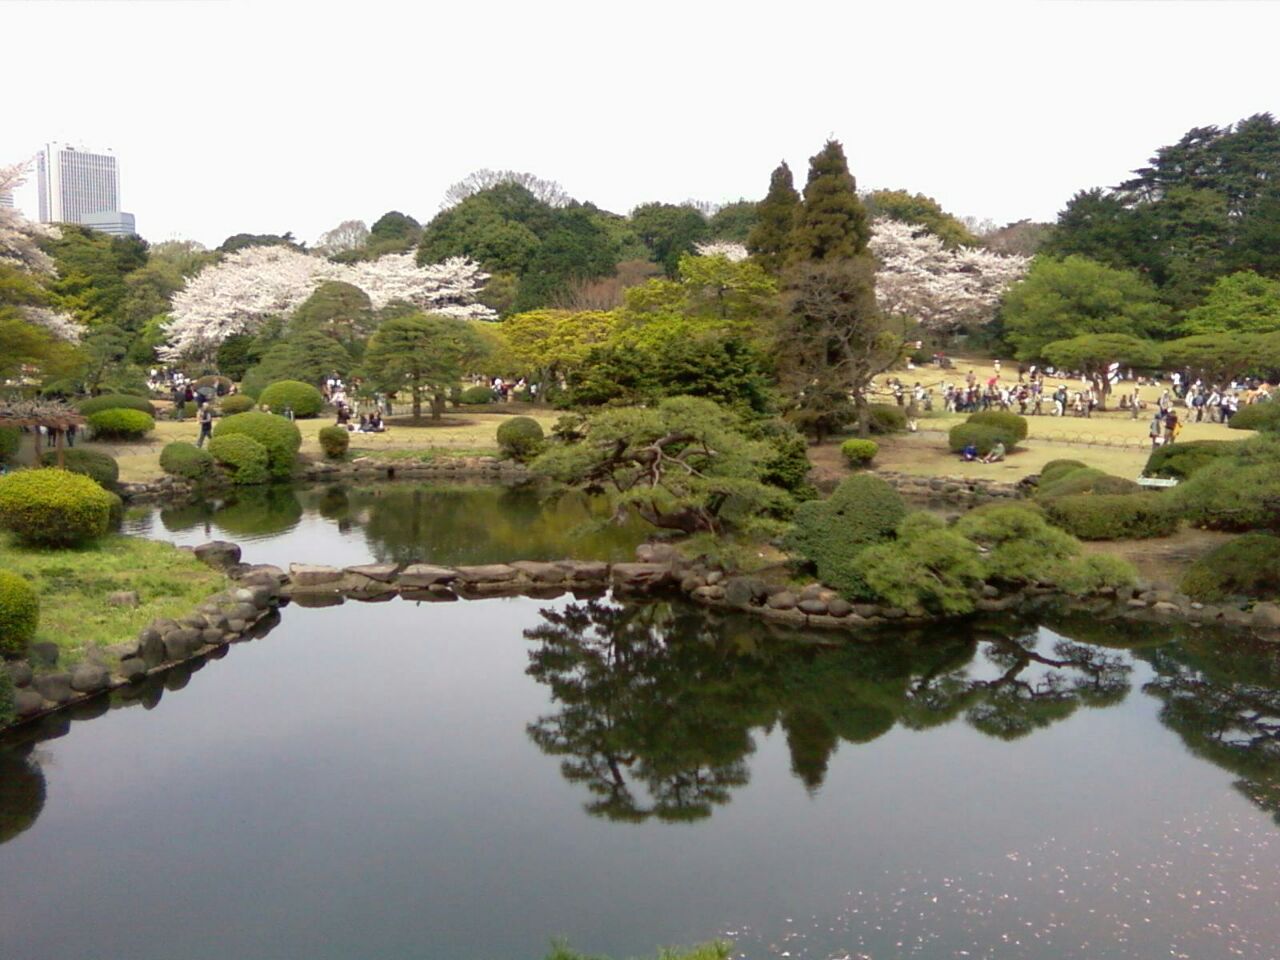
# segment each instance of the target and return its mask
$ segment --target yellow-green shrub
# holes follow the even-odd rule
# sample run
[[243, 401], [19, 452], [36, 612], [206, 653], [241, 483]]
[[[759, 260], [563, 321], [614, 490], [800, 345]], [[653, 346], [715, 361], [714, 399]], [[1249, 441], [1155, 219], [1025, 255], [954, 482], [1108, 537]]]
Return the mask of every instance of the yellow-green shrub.
[[0, 478], [0, 527], [9, 530], [23, 543], [53, 546], [70, 546], [88, 542], [105, 534], [109, 527], [113, 501], [112, 495], [88, 477], [55, 468], [19, 470]]
[[230, 434], [219, 437], [215, 437], [210, 441], [209, 450], [214, 459], [231, 472], [233, 482], [237, 484], [255, 484], [267, 482], [269, 456], [265, 447], [249, 436], [238, 434]]
[[39, 617], [39, 599], [35, 589], [26, 579], [14, 573], [0, 570], [0, 655], [13, 656], [21, 655], [35, 635]]
[[151, 416], [141, 411], [123, 408], [113, 408], [90, 414], [86, 417], [87, 424], [93, 429], [95, 436], [107, 439], [122, 439], [127, 440], [140, 439], [155, 428], [155, 422]]

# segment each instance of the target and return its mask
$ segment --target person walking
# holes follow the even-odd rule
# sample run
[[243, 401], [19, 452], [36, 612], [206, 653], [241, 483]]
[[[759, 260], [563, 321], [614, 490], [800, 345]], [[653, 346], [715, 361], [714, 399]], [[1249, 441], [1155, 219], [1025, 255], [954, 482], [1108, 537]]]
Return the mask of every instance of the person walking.
[[202, 447], [206, 439], [210, 439], [213, 424], [212, 405], [207, 403], [202, 405], [198, 413], [199, 435], [197, 443], [197, 447]]

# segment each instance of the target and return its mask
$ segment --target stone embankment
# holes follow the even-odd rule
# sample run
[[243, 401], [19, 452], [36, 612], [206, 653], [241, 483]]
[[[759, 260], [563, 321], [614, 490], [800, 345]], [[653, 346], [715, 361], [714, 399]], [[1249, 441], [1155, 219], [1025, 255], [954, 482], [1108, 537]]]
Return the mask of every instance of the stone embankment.
[[875, 471], [875, 475], [892, 485], [905, 499], [934, 501], [967, 509], [987, 503], [1019, 499], [1025, 495], [1023, 485], [981, 478], [944, 476], [926, 476], [887, 471]]

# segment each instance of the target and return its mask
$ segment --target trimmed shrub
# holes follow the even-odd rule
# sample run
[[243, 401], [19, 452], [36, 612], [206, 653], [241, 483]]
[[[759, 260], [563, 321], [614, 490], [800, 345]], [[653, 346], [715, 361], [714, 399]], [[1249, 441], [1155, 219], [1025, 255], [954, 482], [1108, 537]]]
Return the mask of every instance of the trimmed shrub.
[[247, 436], [255, 440], [266, 449], [268, 456], [267, 471], [274, 478], [287, 479], [292, 473], [297, 453], [301, 445], [301, 434], [296, 424], [281, 416], [265, 412], [253, 411], [224, 418], [214, 427], [213, 438], [235, 434]]
[[880, 435], [906, 431], [907, 419], [905, 409], [893, 404], [870, 404], [868, 408], [869, 414], [869, 428], [871, 433]]
[[1107, 555], [1091, 554], [1071, 560], [1058, 570], [1055, 577], [1057, 585], [1066, 592], [1078, 596], [1094, 594], [1104, 589], [1119, 589], [1137, 584], [1137, 572], [1133, 564], [1123, 558]]
[[193, 387], [198, 388], [207, 387], [212, 388], [216, 391], [220, 385], [224, 391], [229, 391], [233, 385], [233, 381], [229, 377], [221, 375], [207, 375], [199, 378], [194, 382]]
[[1144, 476], [1186, 479], [1202, 468], [1220, 457], [1229, 455], [1233, 452], [1237, 442], [1225, 441], [1202, 440], [1176, 443], [1156, 448], [1150, 456], [1143, 472]]
[[1036, 494], [1037, 500], [1043, 503], [1055, 497], [1075, 495], [1085, 493], [1108, 494], [1123, 494], [1138, 493], [1143, 490], [1133, 481], [1110, 475], [1099, 469], [1086, 467], [1060, 474], [1050, 483], [1041, 482]]
[[40, 390], [40, 396], [49, 399], [60, 399], [67, 400], [73, 398], [82, 392], [80, 383], [70, 379], [58, 379], [42, 386]]
[[545, 438], [544, 432], [540, 424], [532, 418], [523, 416], [509, 419], [500, 425], [496, 435], [497, 441], [504, 455], [519, 462], [526, 462], [538, 454], [543, 447]]
[[988, 424], [966, 422], [952, 427], [949, 433], [949, 445], [952, 452], [959, 453], [968, 445], [973, 444], [981, 455], [985, 455], [993, 449], [997, 442], [1003, 443], [1007, 452], [1014, 451], [1018, 440], [1014, 432], [1004, 427]]
[[[762, 465], [761, 482], [785, 490], [797, 501], [809, 500], [817, 496], [816, 488], [809, 482], [809, 474], [812, 466], [807, 455], [808, 439], [791, 424], [781, 418], [771, 418], [752, 425], [748, 429], [749, 435], [768, 444], [771, 452]], [[552, 429], [553, 435], [558, 437], [561, 424], [559, 420]]]
[[1230, 419], [1229, 427], [1233, 429], [1243, 429], [1270, 432], [1280, 431], [1280, 402], [1273, 400], [1246, 405], [1240, 408]]
[[223, 416], [229, 416], [254, 410], [256, 403], [252, 398], [241, 393], [223, 397], [216, 401], [217, 406]]
[[888, 539], [906, 516], [906, 507], [900, 495], [884, 480], [869, 474], [860, 474], [845, 479], [828, 499], [804, 502], [797, 508], [792, 526], [785, 540], [787, 549], [813, 565], [822, 581], [851, 599], [865, 599], [873, 596], [862, 571], [859, 555], [866, 547]]
[[1042, 509], [1030, 505], [990, 504], [973, 510], [961, 517], [954, 527], [955, 531], [985, 549], [982, 562], [985, 577], [1008, 582], [1025, 582], [1045, 578], [1047, 571], [1055, 565], [1079, 554], [1080, 545], [1071, 535], [1049, 524]]
[[[90, 450], [75, 448], [68, 448], [63, 450], [64, 467], [67, 471], [87, 476], [105, 488], [111, 489], [119, 479], [119, 469], [116, 460], [108, 454]], [[58, 454], [56, 449], [42, 453], [42, 463], [46, 466], [57, 466]]]
[[1210, 529], [1241, 531], [1256, 529], [1280, 530], [1280, 461], [1263, 459], [1251, 462], [1239, 456], [1228, 459], [1223, 458], [1203, 468], [1171, 491], [1170, 495], [1188, 521], [1194, 525]]
[[258, 484], [268, 481], [268, 451], [263, 445], [250, 437], [242, 434], [231, 434], [220, 437], [215, 437], [210, 441], [209, 450], [214, 459], [221, 465], [230, 470], [233, 482], [237, 484]]
[[1274, 599], [1280, 592], [1280, 537], [1261, 533], [1248, 533], [1216, 548], [1195, 562], [1184, 575], [1180, 584], [1181, 591], [1196, 600], [1204, 602], [1216, 602], [1239, 596], [1258, 599]]
[[492, 389], [481, 384], [464, 389], [458, 393], [455, 402], [462, 405], [480, 405], [492, 403], [495, 399]]
[[113, 408], [90, 414], [86, 418], [96, 437], [107, 439], [133, 440], [140, 439], [155, 428], [155, 421], [151, 416], [141, 411], [122, 408]]
[[1045, 503], [1046, 512], [1054, 523], [1080, 539], [1091, 540], [1139, 539], [1168, 536], [1176, 531], [1180, 517], [1171, 500], [1158, 493], [1116, 494], [1087, 493], [1053, 497]]
[[305, 419], [318, 415], [324, 407], [324, 398], [320, 391], [310, 384], [294, 380], [276, 381], [266, 387], [258, 397], [258, 404], [267, 406], [273, 414], [283, 414], [287, 407], [291, 409], [295, 418]]
[[318, 438], [320, 445], [326, 456], [332, 459], [341, 459], [349, 448], [350, 440], [350, 433], [344, 426], [331, 425], [322, 428], [319, 432]]
[[962, 615], [974, 610], [973, 590], [981, 581], [983, 573], [980, 554], [976, 545], [955, 531], [947, 529], [942, 521], [926, 513], [912, 513], [898, 527], [896, 541], [869, 547], [863, 551], [859, 559], [865, 571], [866, 582], [873, 596], [916, 615], [925, 614]]
[[55, 468], [19, 470], [0, 478], [0, 526], [11, 531], [24, 543], [59, 547], [76, 545], [96, 539], [107, 532], [113, 503], [111, 494], [88, 477]]
[[1029, 426], [1027, 418], [1009, 411], [989, 410], [972, 413], [967, 419], [967, 423], [985, 424], [999, 427], [1015, 435], [1017, 440], [1025, 440], [1028, 434]]
[[1085, 468], [1087, 465], [1080, 461], [1068, 459], [1058, 459], [1046, 462], [1039, 475], [1039, 480], [1041, 488], [1072, 471]]
[[209, 477], [214, 467], [214, 458], [208, 451], [186, 442], [174, 442], [168, 444], [162, 449], [159, 460], [161, 468], [165, 473], [195, 481]]
[[17, 454], [20, 448], [22, 434], [20, 429], [15, 427], [0, 427], [0, 463], [8, 462]]
[[845, 459], [851, 467], [861, 467], [872, 461], [878, 452], [878, 445], [875, 441], [860, 439], [850, 439], [841, 444], [841, 452]]
[[[39, 600], [36, 590], [29, 581], [15, 573], [0, 570], [0, 656], [21, 656], [35, 635], [39, 617]], [[0, 667], [0, 673], [8, 673]]]
[[147, 398], [128, 394], [105, 394], [100, 396], [87, 398], [77, 403], [77, 409], [86, 416], [106, 410], [119, 409], [126, 409], [140, 411], [153, 418], [157, 415], [154, 406]]

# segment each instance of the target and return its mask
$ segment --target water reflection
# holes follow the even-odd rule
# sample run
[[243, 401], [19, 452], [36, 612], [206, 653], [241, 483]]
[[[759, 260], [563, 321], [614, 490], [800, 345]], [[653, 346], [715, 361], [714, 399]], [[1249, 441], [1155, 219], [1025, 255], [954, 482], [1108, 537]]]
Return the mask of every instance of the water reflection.
[[46, 790], [44, 774], [37, 761], [25, 751], [0, 752], [0, 844], [10, 841], [30, 828], [37, 820], [45, 804]]

